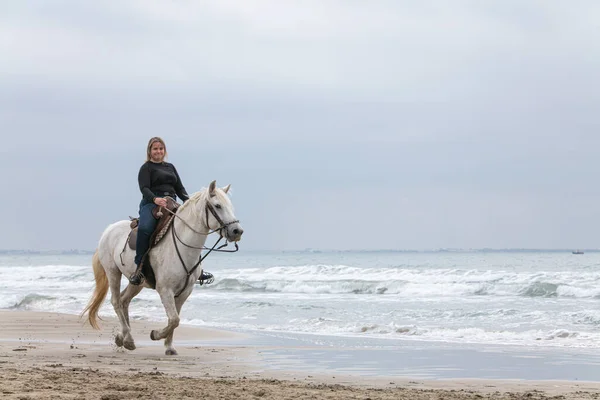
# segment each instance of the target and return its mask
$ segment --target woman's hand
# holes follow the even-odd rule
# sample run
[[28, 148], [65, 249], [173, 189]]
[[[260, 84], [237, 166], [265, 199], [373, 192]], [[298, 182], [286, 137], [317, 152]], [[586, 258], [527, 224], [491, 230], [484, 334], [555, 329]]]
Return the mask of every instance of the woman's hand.
[[157, 197], [154, 199], [154, 203], [159, 206], [166, 207], [167, 205], [167, 200], [164, 198]]

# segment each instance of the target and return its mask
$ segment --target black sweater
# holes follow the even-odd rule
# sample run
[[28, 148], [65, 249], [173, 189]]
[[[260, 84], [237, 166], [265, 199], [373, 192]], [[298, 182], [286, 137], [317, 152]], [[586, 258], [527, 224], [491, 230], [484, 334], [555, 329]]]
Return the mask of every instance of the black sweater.
[[168, 196], [175, 197], [176, 194], [182, 201], [186, 201], [189, 197], [173, 164], [167, 162], [155, 163], [151, 161], [147, 161], [141, 167], [138, 176], [138, 183], [144, 199], [152, 203], [154, 198]]

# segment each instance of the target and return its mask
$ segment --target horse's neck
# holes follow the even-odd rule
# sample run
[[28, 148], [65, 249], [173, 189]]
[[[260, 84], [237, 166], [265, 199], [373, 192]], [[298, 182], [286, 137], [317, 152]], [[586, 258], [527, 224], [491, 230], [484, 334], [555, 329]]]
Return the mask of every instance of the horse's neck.
[[[209, 230], [207, 229], [205, 220], [203, 218], [203, 214], [197, 211], [196, 213], [192, 212], [192, 207], [187, 207], [177, 212], [177, 216], [173, 223], [177, 233], [177, 237], [184, 243], [190, 246], [202, 248], [206, 241]], [[197, 256], [200, 250], [188, 247], [179, 243], [178, 244], [183, 258], [184, 256], [184, 252], [193, 258]]]
[[[196, 206], [191, 206], [183, 209], [179, 212], [177, 214], [181, 227], [181, 232], [187, 236], [192, 236], [196, 240], [202, 237], [204, 241], [210, 230], [205, 226], [206, 222], [204, 216], [203, 211], [195, 210], [191, 209]], [[197, 207], [201, 210], [204, 210], [204, 207]]]

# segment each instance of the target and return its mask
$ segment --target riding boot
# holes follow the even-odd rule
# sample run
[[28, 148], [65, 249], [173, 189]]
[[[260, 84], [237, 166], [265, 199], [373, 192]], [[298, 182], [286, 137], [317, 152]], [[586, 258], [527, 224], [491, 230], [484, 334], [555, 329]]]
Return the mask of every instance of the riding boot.
[[144, 276], [142, 272], [142, 261], [137, 267], [135, 272], [129, 277], [129, 282], [133, 285], [141, 285], [144, 279]]

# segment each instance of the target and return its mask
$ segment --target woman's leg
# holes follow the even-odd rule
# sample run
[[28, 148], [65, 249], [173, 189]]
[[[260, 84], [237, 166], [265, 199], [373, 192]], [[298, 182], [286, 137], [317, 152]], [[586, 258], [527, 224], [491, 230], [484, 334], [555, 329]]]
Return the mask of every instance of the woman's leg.
[[150, 238], [153, 233], [157, 223], [156, 219], [152, 216], [152, 211], [155, 205], [151, 203], [147, 203], [140, 207], [140, 213], [136, 245], [136, 251], [135, 262], [137, 266], [142, 262], [142, 258], [148, 250], [150, 245]]
[[150, 239], [156, 227], [157, 221], [152, 215], [152, 211], [155, 206], [153, 203], [147, 203], [143, 202], [140, 206], [138, 230], [136, 242], [136, 255], [134, 261], [138, 267], [133, 275], [129, 279], [132, 284], [139, 285], [143, 278], [140, 267], [144, 257], [150, 246]]

